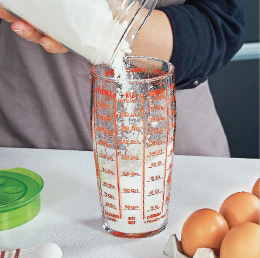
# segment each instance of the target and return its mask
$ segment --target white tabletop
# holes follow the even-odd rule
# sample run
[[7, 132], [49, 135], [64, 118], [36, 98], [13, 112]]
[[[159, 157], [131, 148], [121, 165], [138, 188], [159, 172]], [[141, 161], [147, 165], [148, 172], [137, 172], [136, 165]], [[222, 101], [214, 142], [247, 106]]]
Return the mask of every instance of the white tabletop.
[[39, 174], [43, 179], [45, 184], [41, 194], [41, 209], [38, 215], [31, 221], [16, 228], [0, 232], [0, 249], [10, 250], [18, 248], [26, 248], [43, 243], [54, 242], [62, 249], [64, 258], [104, 257], [123, 258], [166, 257], [162, 254], [170, 235], [175, 234], [180, 238], [182, 225], [186, 219], [193, 211], [203, 208], [219, 209], [221, 204], [228, 195], [240, 191], [250, 191], [259, 176], [259, 160], [203, 157], [183, 156], [175, 156], [174, 160], [173, 177], [170, 206], [169, 223], [163, 232], [153, 237], [142, 239], [124, 239], [113, 236], [107, 233], [102, 229], [101, 217], [95, 173], [93, 152], [30, 149], [0, 148], [0, 169], [19, 167], [29, 169]]

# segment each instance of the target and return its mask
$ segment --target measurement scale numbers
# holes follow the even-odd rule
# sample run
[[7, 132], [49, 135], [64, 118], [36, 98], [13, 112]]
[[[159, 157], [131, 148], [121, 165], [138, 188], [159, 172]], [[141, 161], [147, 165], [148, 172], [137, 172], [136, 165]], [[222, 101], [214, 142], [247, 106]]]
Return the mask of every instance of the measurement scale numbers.
[[95, 146], [95, 154], [98, 158], [98, 162], [96, 161], [98, 184], [100, 195], [101, 206], [104, 213], [110, 221], [117, 222], [122, 217], [120, 201], [119, 176], [117, 166], [118, 159], [116, 150], [117, 148], [115, 138], [116, 121], [115, 98], [115, 93], [110, 89], [111, 85], [103, 83], [101, 79], [95, 82], [100, 84], [95, 88], [93, 101], [94, 107], [92, 129], [93, 127], [93, 139]]
[[146, 149], [146, 167], [145, 176], [146, 180], [145, 191], [145, 201], [146, 207], [145, 213], [146, 223], [152, 223], [157, 221], [164, 217], [165, 212], [168, 208], [168, 201], [170, 197], [169, 194], [170, 192], [169, 177], [171, 180], [173, 151], [174, 129], [175, 127], [170, 125], [174, 124], [175, 119], [174, 115], [171, 111], [175, 104], [173, 96], [175, 96], [171, 86], [169, 90], [163, 90], [162, 88], [151, 90], [148, 94], [149, 118], [148, 129], [149, 141], [148, 146]]
[[121, 204], [123, 211], [123, 215], [124, 219], [127, 219], [127, 224], [131, 227], [138, 224], [138, 222], [142, 221], [142, 215], [143, 205], [142, 201], [143, 189], [143, 176], [142, 178], [143, 170], [143, 151], [144, 129], [143, 94], [140, 92], [129, 91], [125, 93], [117, 104], [117, 130], [118, 154], [118, 163], [120, 179], [121, 197]]

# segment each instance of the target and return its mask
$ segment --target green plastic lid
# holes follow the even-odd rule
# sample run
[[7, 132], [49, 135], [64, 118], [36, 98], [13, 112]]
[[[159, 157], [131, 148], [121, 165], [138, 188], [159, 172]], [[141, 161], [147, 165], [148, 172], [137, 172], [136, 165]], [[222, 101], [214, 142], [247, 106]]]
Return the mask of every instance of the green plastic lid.
[[10, 169], [0, 170], [0, 231], [6, 230], [12, 228], [19, 226], [31, 220], [37, 215], [40, 210], [40, 192], [43, 187], [43, 180], [39, 175], [32, 171], [22, 168], [14, 168]]

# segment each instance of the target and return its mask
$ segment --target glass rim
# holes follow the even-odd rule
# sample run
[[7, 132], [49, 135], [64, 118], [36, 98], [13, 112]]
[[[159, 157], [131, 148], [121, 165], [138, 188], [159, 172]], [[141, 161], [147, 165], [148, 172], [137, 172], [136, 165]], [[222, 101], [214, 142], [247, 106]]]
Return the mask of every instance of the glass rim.
[[101, 66], [103, 65], [109, 68], [110, 67], [106, 64], [97, 64], [92, 66], [91, 69], [91, 74], [92, 74], [97, 77], [103, 79], [116, 82], [125, 82], [125, 81], [134, 83], [132, 82], [155, 81], [160, 80], [165, 78], [174, 73], [175, 69], [174, 65], [167, 61], [159, 58], [144, 56], [126, 56], [125, 59], [147, 59], [162, 62], [160, 63], [165, 63], [170, 67], [170, 71], [163, 75], [159, 75], [156, 77], [144, 79], [127, 79], [113, 78], [109, 78], [105, 76], [99, 74], [94, 71], [95, 67]]

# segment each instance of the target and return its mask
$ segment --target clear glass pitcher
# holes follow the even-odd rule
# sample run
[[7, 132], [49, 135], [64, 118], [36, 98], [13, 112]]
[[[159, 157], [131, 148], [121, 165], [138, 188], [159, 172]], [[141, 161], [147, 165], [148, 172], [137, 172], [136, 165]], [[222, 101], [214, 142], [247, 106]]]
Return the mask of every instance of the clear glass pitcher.
[[42, 1], [22, 0], [0, 0], [0, 6], [3, 7], [12, 14], [36, 28], [42, 33], [52, 38], [74, 52], [85, 58], [92, 63], [106, 63], [111, 64], [117, 53], [121, 50], [127, 53], [132, 42], [144, 22], [156, 5], [157, 0], [46, 0]]
[[152, 236], [161, 232], [167, 226], [173, 163], [176, 128], [176, 112], [174, 70], [173, 65], [160, 59], [145, 57], [133, 57], [127, 56], [126, 61], [127, 78], [123, 80], [116, 79], [112, 69], [103, 64], [93, 66], [91, 70], [92, 102], [92, 127], [93, 147], [96, 166], [96, 170], [103, 224], [104, 229], [111, 234], [122, 237], [137, 238]]

